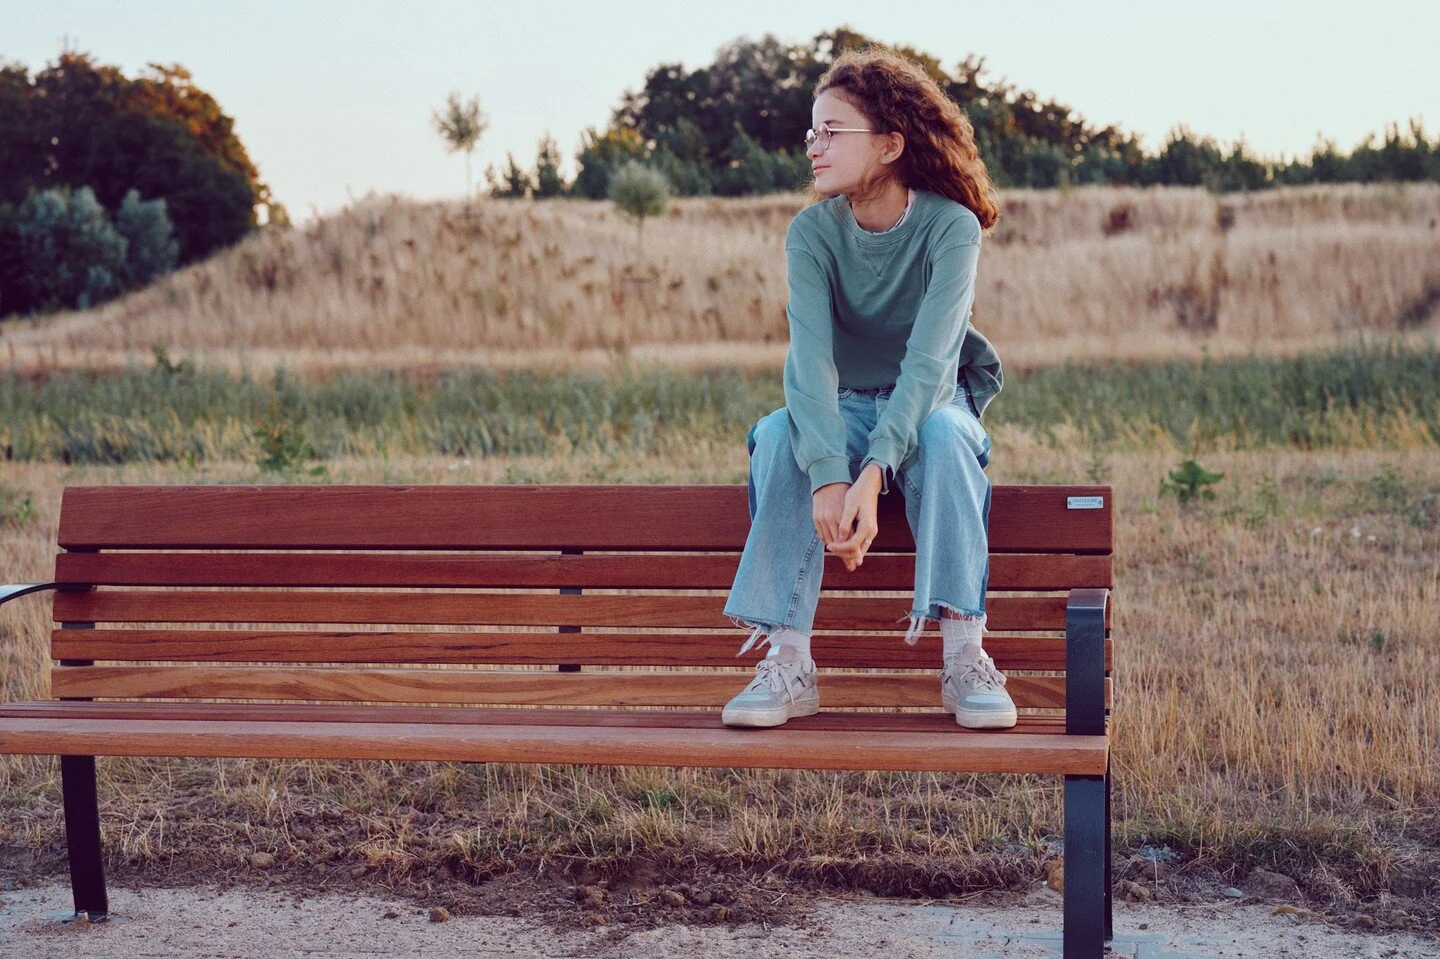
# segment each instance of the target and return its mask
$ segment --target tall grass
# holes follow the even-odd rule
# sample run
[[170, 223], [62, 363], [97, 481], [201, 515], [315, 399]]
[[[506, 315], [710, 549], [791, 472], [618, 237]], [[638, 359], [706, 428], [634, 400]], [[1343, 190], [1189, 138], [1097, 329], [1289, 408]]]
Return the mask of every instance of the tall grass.
[[[699, 439], [742, 446], [745, 431], [761, 416], [785, 403], [778, 375], [723, 368], [694, 373], [665, 369], [629, 369], [618, 376], [572, 371], [450, 371], [419, 379], [394, 370], [343, 371], [321, 381], [280, 373], [269, 381], [162, 362], [116, 374], [61, 371], [42, 377], [0, 374], [0, 452], [10, 460], [59, 460], [70, 463], [257, 461], [259, 426], [292, 428], [321, 459], [351, 456], [447, 456], [555, 455], [577, 451], [624, 454], [657, 453]], [[1047, 443], [1068, 434], [1107, 449], [1147, 449], [1162, 441], [1191, 451], [1289, 446], [1301, 448], [1408, 448], [1440, 442], [1440, 349], [1359, 340], [1344, 350], [1298, 357], [1206, 360], [1198, 364], [1073, 363], [1008, 374], [1005, 387], [986, 412], [987, 429], [1027, 432]]]

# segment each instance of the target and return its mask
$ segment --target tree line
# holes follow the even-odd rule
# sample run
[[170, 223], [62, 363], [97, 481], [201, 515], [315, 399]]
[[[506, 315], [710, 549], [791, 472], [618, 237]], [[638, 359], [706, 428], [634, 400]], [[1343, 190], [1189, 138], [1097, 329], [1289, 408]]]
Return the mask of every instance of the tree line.
[[915, 60], [965, 111], [975, 129], [979, 149], [998, 187], [1058, 188], [1091, 184], [1200, 186], [1218, 192], [1321, 183], [1440, 180], [1440, 139], [1429, 141], [1419, 121], [1388, 125], [1379, 143], [1373, 133], [1347, 154], [1332, 140], [1318, 139], [1307, 157], [1288, 160], [1257, 156], [1241, 138], [1228, 147], [1181, 124], [1170, 131], [1157, 151], [1147, 154], [1135, 134], [1087, 122], [1075, 108], [1004, 82], [987, 82], [985, 59], [971, 54], [947, 72], [935, 56], [908, 46], [883, 44], [843, 27], [798, 44], [787, 44], [768, 33], [758, 40], [742, 38], [720, 48], [713, 63], [688, 72], [681, 64], [662, 64], [649, 71], [640, 90], [624, 92], [605, 129], [586, 128], [577, 152], [577, 175], [567, 183], [556, 175], [559, 154], [551, 137], [542, 138], [534, 165], [525, 169], [508, 153], [506, 165], [486, 169], [487, 193], [499, 197], [608, 196], [609, 178], [630, 160], [662, 171], [678, 195], [738, 196], [801, 188], [811, 171], [801, 139], [811, 120], [811, 91], [836, 55], [852, 47], [879, 46]]
[[33, 76], [24, 65], [0, 62], [0, 316], [92, 305], [236, 242], [262, 221], [288, 223], [285, 209], [275, 202], [234, 131], [234, 123], [182, 66], [151, 64], [133, 79], [116, 67], [96, 63], [90, 54], [67, 51]]

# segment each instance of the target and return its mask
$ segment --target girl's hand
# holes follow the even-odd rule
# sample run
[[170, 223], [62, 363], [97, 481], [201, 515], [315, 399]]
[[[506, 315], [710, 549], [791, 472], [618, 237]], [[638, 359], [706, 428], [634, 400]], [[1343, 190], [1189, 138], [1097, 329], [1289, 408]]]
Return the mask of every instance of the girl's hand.
[[812, 498], [813, 520], [818, 535], [827, 545], [842, 539], [840, 522], [844, 512], [851, 484], [847, 483], [830, 483], [815, 491]]
[[[864, 470], [855, 484], [830, 484], [815, 493], [815, 514], [817, 530], [831, 551], [842, 558], [848, 571], [852, 572], [863, 563], [863, 558], [878, 531], [877, 511], [882, 479], [879, 467], [872, 464]], [[837, 524], [833, 521], [833, 511], [838, 505], [840, 514]]]

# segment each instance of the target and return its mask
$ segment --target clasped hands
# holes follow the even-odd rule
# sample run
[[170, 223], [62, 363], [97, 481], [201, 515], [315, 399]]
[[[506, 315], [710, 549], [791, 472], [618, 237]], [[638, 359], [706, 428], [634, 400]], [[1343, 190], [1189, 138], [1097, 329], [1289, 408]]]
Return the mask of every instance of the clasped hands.
[[877, 510], [883, 479], [880, 466], [868, 464], [854, 483], [830, 483], [816, 490], [812, 497], [814, 525], [827, 549], [841, 557], [848, 571], [852, 572], [863, 563], [863, 558], [878, 531]]

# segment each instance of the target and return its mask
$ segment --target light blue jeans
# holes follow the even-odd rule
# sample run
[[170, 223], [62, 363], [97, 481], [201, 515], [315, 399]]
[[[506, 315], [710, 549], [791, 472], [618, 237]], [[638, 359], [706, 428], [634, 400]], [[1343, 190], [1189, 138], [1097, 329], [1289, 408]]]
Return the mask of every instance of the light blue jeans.
[[[888, 495], [904, 494], [906, 516], [915, 544], [915, 590], [905, 642], [915, 643], [927, 619], [939, 621], [941, 606], [966, 617], [983, 617], [989, 575], [988, 524], [992, 487], [986, 472], [992, 446], [963, 378], [951, 404], [932, 411], [917, 431], [918, 454], [908, 469], [898, 471]], [[789, 438], [787, 410], [783, 407], [762, 417], [748, 432], [750, 529], [724, 611], [738, 627], [754, 630], [746, 647], [780, 627], [811, 633], [827, 550], [815, 527], [809, 476], [797, 464]], [[868, 451], [868, 436], [892, 394], [894, 385], [870, 389], [838, 388], [838, 409], [847, 426], [847, 450], [853, 482]]]

